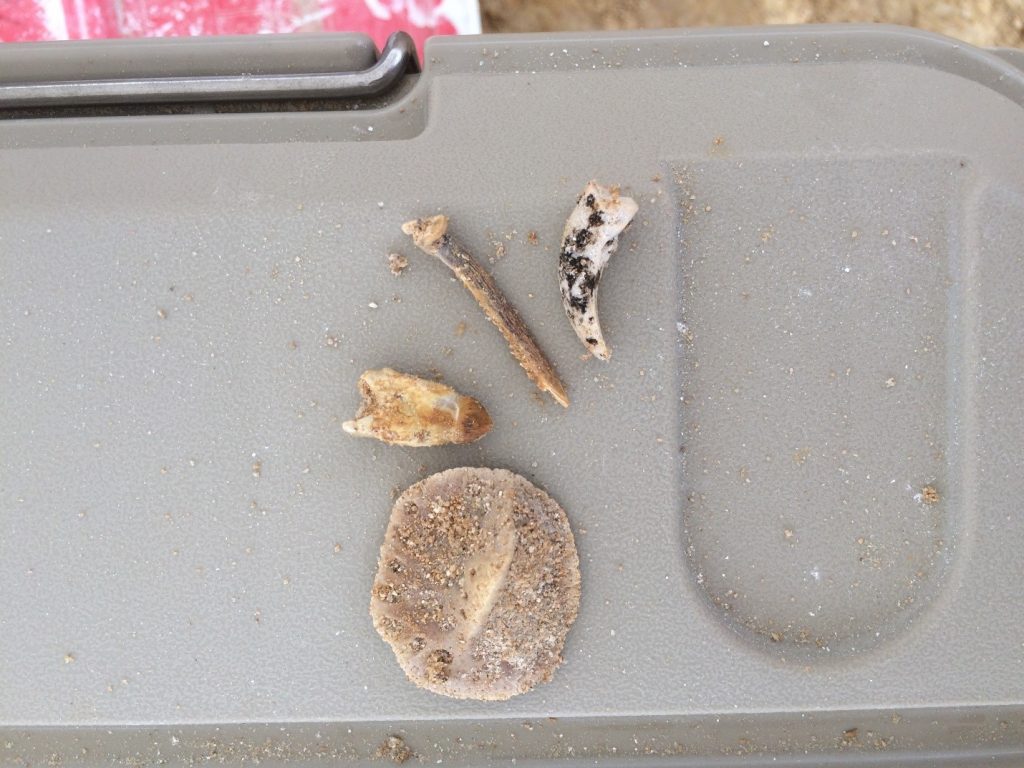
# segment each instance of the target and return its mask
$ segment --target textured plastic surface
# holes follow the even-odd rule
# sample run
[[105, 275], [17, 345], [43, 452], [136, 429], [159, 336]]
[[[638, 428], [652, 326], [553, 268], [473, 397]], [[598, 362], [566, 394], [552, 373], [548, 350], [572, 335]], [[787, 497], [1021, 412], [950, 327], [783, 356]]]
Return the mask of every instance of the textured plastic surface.
[[[486, 757], [658, 763], [751, 753], [797, 760], [808, 751], [855, 762], [1020, 760], [1024, 752], [1022, 444], [1024, 241], [1024, 75], [1004, 59], [923, 33], [887, 28], [814, 28], [444, 40], [427, 45], [424, 74], [400, 102], [373, 112], [26, 120], [0, 122], [0, 244], [3, 402], [0, 417], [0, 760], [268, 761], [370, 760], [384, 735], [400, 733], [423, 761], [476, 764]], [[410, 686], [368, 619], [369, 591], [393, 493], [430, 472], [465, 464], [507, 467], [526, 476], [563, 504], [575, 529], [583, 576], [582, 609], [553, 682], [502, 705], [444, 700]], [[427, 450], [393, 448], [344, 436], [339, 424], [357, 410], [359, 372], [382, 365], [431, 374], [486, 403], [496, 427], [479, 445]], [[600, 301], [612, 361], [588, 360], [561, 312], [555, 269], [561, 226], [587, 179], [622, 184], [642, 208], [605, 274]], [[568, 384], [571, 408], [543, 405], [469, 295], [403, 238], [401, 221], [443, 210], [462, 242], [484, 256]], [[386, 267], [388, 252], [405, 252], [412, 265], [396, 279]]]

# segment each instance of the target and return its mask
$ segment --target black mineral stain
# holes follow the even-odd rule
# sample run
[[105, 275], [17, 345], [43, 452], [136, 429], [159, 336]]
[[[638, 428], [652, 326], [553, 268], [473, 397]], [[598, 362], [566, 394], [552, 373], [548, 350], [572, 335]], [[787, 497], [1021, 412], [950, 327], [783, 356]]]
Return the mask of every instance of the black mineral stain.
[[575, 231], [573, 238], [576, 247], [582, 248], [591, 243], [594, 238], [593, 234], [588, 227]]
[[596, 278], [591, 272], [581, 271], [575, 274], [569, 282], [570, 288], [578, 287], [578, 293], [583, 295], [574, 295], [571, 289], [568, 297], [571, 307], [581, 314], [586, 313], [596, 282]]
[[[564, 284], [563, 295], [567, 303], [566, 314], [572, 320], [574, 313], [583, 314], [587, 312], [590, 300], [598, 280], [592, 271], [592, 260], [579, 252], [594, 241], [595, 233], [588, 227], [571, 231], [564, 239], [560, 257], [559, 272]], [[601, 214], [595, 211], [590, 218], [590, 224], [601, 223]], [[587, 204], [592, 205], [593, 195], [587, 195]]]

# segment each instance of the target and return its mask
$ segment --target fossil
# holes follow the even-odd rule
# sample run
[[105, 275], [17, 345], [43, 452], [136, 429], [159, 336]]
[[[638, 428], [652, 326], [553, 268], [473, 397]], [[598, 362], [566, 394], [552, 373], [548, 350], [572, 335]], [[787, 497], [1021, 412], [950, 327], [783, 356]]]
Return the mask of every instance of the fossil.
[[523, 319], [499, 289], [493, 278], [467, 250], [448, 233], [448, 218], [441, 215], [406, 222], [402, 227], [404, 233], [411, 236], [415, 245], [426, 253], [437, 258], [453, 271], [458, 278], [476, 299], [486, 315], [504, 336], [512, 353], [538, 388], [549, 393], [557, 402], [566, 407], [570, 404], [563, 384], [529, 332]]
[[361, 407], [354, 420], [344, 422], [342, 426], [345, 431], [356, 436], [373, 437], [386, 443], [417, 447], [472, 442], [484, 436], [491, 428], [492, 422], [484, 406], [473, 398], [461, 394], [443, 384], [384, 368], [365, 371], [359, 379], [359, 386], [363, 399]]
[[370, 606], [374, 627], [391, 646], [402, 669], [413, 683], [436, 693], [456, 698], [504, 700], [549, 680], [560, 663], [565, 638], [577, 615], [580, 595], [579, 561], [566, 514], [547, 494], [516, 474], [501, 469], [459, 468], [437, 473], [410, 487], [396, 501], [381, 550]]
[[605, 360], [609, 359], [611, 353], [604, 339], [598, 315], [597, 296], [600, 279], [611, 256], [617, 249], [619, 235], [627, 228], [638, 209], [636, 202], [628, 197], [620, 197], [618, 187], [605, 187], [592, 180], [584, 190], [568, 219], [564, 230], [559, 263], [559, 281], [565, 312], [577, 335], [595, 357]]

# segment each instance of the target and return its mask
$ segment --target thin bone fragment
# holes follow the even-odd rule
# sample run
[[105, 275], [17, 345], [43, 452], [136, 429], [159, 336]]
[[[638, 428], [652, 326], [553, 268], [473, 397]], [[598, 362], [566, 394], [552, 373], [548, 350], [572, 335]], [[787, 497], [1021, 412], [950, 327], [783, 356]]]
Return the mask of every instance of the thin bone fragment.
[[491, 276], [470, 253], [448, 233], [448, 217], [441, 215], [408, 221], [402, 226], [403, 232], [412, 237], [414, 244], [424, 252], [437, 258], [452, 270], [462, 283], [476, 299], [487, 316], [505, 337], [512, 353], [538, 388], [547, 392], [564, 407], [568, 407], [569, 400], [564, 388], [553, 367], [541, 351], [518, 312], [504, 296]]

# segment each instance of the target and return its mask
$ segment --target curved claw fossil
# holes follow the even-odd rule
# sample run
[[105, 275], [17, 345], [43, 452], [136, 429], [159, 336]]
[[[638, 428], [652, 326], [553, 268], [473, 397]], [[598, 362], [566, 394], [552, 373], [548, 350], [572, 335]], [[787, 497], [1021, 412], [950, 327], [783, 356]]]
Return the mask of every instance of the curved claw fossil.
[[620, 197], [618, 187], [605, 187], [592, 180], [585, 188], [567, 221], [563, 236], [559, 267], [560, 286], [565, 312], [577, 335], [595, 357], [606, 360], [610, 357], [610, 351], [604, 340], [597, 311], [597, 295], [600, 278], [609, 258], [617, 249], [619, 236], [627, 227], [638, 210], [637, 202], [628, 197]]

